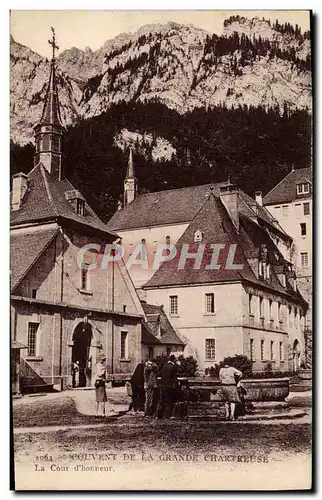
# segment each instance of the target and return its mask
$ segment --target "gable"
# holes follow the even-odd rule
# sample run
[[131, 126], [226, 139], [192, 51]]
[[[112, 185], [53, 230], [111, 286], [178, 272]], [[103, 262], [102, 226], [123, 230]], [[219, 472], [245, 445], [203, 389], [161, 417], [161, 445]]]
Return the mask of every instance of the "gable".
[[58, 228], [46, 229], [48, 230], [43, 229], [29, 233], [16, 233], [11, 234], [10, 243], [10, 259], [11, 281], [11, 290], [13, 291], [27, 274], [34, 265], [45, 250], [53, 240], [59, 231]]

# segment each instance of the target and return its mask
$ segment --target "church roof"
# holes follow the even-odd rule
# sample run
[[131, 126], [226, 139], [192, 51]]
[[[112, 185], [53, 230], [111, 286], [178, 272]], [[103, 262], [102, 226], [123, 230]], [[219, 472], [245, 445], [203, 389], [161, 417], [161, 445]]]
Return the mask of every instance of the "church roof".
[[39, 257], [52, 241], [58, 232], [58, 228], [54, 228], [46, 230], [42, 229], [28, 234], [24, 233], [11, 234], [10, 245], [11, 288], [13, 291], [38, 259]]
[[309, 193], [304, 193], [299, 196], [297, 193], [297, 184], [302, 183], [312, 183], [312, 168], [304, 168], [302, 169], [297, 169], [290, 172], [286, 176], [282, 181], [275, 186], [263, 199], [263, 203], [266, 205], [273, 205], [281, 203], [289, 203], [296, 199], [301, 198], [311, 198], [312, 196], [311, 190]]
[[59, 181], [53, 178], [40, 162], [28, 175], [28, 188], [24, 196], [20, 210], [11, 212], [11, 226], [15, 226], [28, 223], [39, 223], [52, 220], [62, 219], [79, 224], [89, 229], [93, 229], [116, 237], [117, 235], [108, 229], [86, 202], [85, 205], [85, 216], [78, 215], [75, 210], [65, 197], [65, 193], [69, 191], [75, 191], [74, 186], [66, 179]]
[[[287, 294], [302, 300], [300, 295], [295, 292], [288, 291], [283, 288], [274, 270], [274, 266], [279, 258], [280, 262], [285, 262], [281, 254], [270, 238], [264, 226], [258, 225], [246, 216], [241, 215], [239, 232], [238, 234], [227, 212], [219, 197], [210, 195], [200, 210], [176, 244], [177, 253], [174, 259], [162, 263], [160, 267], [144, 287], [149, 288], [226, 282], [241, 281], [256, 284], [282, 294]], [[259, 256], [259, 249], [262, 244], [266, 244], [272, 265], [270, 281], [257, 278], [250, 265], [248, 260]], [[183, 269], [180, 269], [179, 262], [183, 245], [189, 244], [189, 253], [197, 252], [200, 244], [194, 241], [194, 235], [197, 230], [201, 230], [203, 234], [202, 244], [206, 244], [201, 264], [199, 269], [194, 269], [195, 259], [187, 259]], [[220, 251], [218, 261], [221, 269], [208, 269], [211, 260], [213, 244], [224, 244], [225, 248]], [[236, 251], [233, 263], [243, 265], [242, 269], [225, 269], [229, 250], [232, 244], [236, 244]]]
[[[110, 220], [107, 225], [113, 231], [119, 231], [144, 227], [159, 226], [170, 224], [188, 223], [191, 222], [200, 209], [211, 192], [215, 195], [220, 195], [220, 187], [227, 183], [208, 184], [143, 194], [139, 195], [130, 203], [122, 209], [117, 211]], [[242, 191], [238, 190], [240, 212], [247, 216], [255, 215], [252, 207], [256, 206], [258, 215], [262, 220], [271, 225], [288, 239], [288, 237], [284, 231], [273, 218], [266, 208], [259, 205], [248, 195]]]
[[53, 59], [51, 63], [50, 77], [46, 93], [45, 102], [41, 119], [37, 126], [38, 127], [44, 125], [53, 125], [58, 127], [63, 128], [62, 122], [60, 114], [60, 109], [58, 93], [56, 81], [55, 66], [55, 60]]
[[[147, 318], [147, 323], [145, 323], [145, 329], [142, 333], [142, 343], [147, 344], [154, 344], [181, 345], [185, 345], [184, 343], [177, 334], [164, 311], [162, 306], [153, 305], [142, 301], [142, 306], [145, 314]], [[156, 338], [157, 332], [156, 325], [159, 321], [160, 323], [161, 336]]]

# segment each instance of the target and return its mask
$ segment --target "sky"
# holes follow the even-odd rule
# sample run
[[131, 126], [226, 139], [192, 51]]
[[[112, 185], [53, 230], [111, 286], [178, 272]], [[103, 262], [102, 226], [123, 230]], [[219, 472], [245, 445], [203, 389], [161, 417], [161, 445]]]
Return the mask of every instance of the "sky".
[[166, 23], [171, 21], [183, 24], [193, 24], [210, 32], [220, 34], [223, 28], [223, 21], [231, 15], [239, 14], [249, 18], [257, 16], [274, 21], [278, 19], [281, 23], [286, 22], [297, 24], [305, 31], [309, 29], [309, 11], [272, 11], [268, 10], [264, 11], [215, 11], [195, 10], [133, 11], [71, 10], [58, 10], [54, 11], [36, 10], [11, 10], [10, 23], [11, 34], [16, 41], [28, 47], [45, 57], [51, 57], [51, 49], [47, 41], [51, 37], [50, 26], [54, 27], [56, 31], [56, 36], [59, 49], [58, 53], [73, 46], [84, 50], [87, 46], [94, 50], [99, 49], [105, 42], [121, 33], [133, 32], [145, 24]]

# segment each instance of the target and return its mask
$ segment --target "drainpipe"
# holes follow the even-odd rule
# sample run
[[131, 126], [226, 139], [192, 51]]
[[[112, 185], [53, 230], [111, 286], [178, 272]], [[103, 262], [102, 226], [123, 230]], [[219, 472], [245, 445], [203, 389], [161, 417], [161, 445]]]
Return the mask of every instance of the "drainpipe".
[[[112, 317], [112, 331], [111, 348], [112, 352], [111, 369], [111, 374], [113, 377], [114, 371], [114, 320]], [[115, 273], [114, 266], [115, 264], [113, 259], [112, 264], [112, 311], [114, 311], [114, 302], [115, 304], [114, 295], [114, 284], [115, 286], [114, 279], [114, 271]]]
[[[61, 276], [60, 297], [60, 302], [63, 303], [64, 295], [64, 256], [63, 252], [64, 238], [64, 233], [62, 228], [61, 231]], [[63, 323], [62, 310], [60, 313], [60, 340], [59, 347], [60, 345], [59, 352], [59, 374], [61, 382], [61, 390], [62, 388], [63, 383], [62, 376], [62, 356], [63, 348], [62, 344], [63, 340]]]
[[[112, 265], [112, 311], [114, 311], [115, 303], [115, 263], [113, 258]], [[111, 370], [111, 374], [113, 377], [114, 371], [114, 319], [112, 319], [112, 330], [111, 328], [112, 337], [111, 347], [112, 353]], [[117, 244], [121, 242], [121, 238], [118, 238], [112, 243]]]

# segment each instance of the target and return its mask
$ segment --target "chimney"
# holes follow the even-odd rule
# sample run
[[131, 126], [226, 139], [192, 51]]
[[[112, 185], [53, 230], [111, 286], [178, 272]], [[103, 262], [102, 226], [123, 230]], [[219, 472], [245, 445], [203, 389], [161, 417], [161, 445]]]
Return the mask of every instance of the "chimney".
[[228, 183], [220, 187], [220, 198], [226, 209], [237, 231], [239, 231], [239, 222], [238, 199], [238, 190], [236, 186], [228, 181]]
[[262, 191], [256, 191], [255, 194], [255, 201], [261, 206], [263, 206], [263, 204]]
[[21, 206], [23, 198], [27, 189], [28, 180], [28, 176], [21, 172], [16, 174], [13, 177], [12, 192], [11, 207], [13, 211], [19, 210]]

